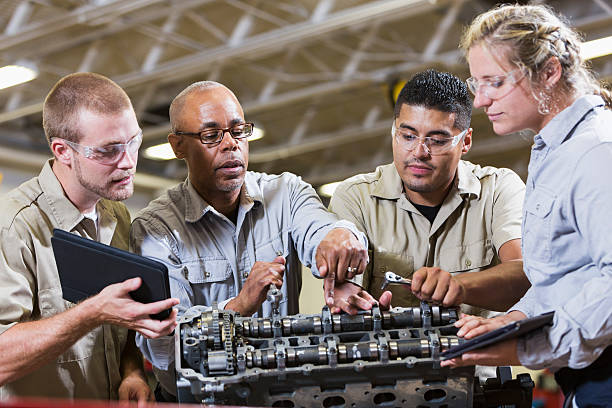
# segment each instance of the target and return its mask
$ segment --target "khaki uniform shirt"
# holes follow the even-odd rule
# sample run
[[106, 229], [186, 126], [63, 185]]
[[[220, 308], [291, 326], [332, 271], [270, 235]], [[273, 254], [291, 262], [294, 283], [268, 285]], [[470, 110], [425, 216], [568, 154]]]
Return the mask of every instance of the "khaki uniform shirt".
[[[39, 176], [24, 183], [1, 198], [0, 233], [0, 336], [14, 325], [23, 322], [47, 318], [70, 308], [73, 304], [64, 300], [50, 240], [53, 228], [58, 228], [123, 249], [128, 249], [130, 217], [124, 204], [102, 199], [97, 205], [99, 228], [98, 234], [92, 220], [84, 218], [77, 208], [67, 199], [61, 185], [53, 173], [50, 160], [44, 166]], [[127, 330], [119, 327], [104, 325], [93, 330], [70, 347], [54, 361], [23, 377], [0, 387], [0, 401], [15, 396], [35, 396], [71, 398], [116, 399], [121, 377], [119, 369], [122, 351], [126, 342]]]
[[[509, 169], [484, 168], [466, 161], [460, 161], [454, 183], [432, 224], [415, 207], [404, 194], [402, 181], [393, 163], [378, 167], [375, 172], [352, 177], [340, 184], [331, 199], [330, 209], [342, 218], [352, 222], [365, 233], [369, 241], [370, 262], [361, 282], [359, 275], [356, 282], [361, 284], [377, 299], [382, 293], [381, 287], [385, 272], [392, 271], [404, 277], [410, 278], [414, 271], [424, 266], [436, 266], [453, 274], [477, 271], [499, 264], [498, 250], [506, 241], [521, 238], [521, 212], [525, 186], [521, 179]], [[393, 305], [406, 307], [418, 305], [418, 299], [406, 288], [392, 285], [387, 288], [393, 292]], [[476, 313], [481, 311], [466, 308], [465, 312]]]

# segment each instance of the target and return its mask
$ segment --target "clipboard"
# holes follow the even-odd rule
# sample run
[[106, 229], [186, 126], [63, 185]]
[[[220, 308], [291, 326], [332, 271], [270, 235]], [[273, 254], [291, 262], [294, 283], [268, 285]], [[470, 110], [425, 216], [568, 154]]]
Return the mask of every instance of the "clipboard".
[[[76, 303], [96, 294], [109, 285], [122, 282], [128, 279], [138, 277], [142, 278], [142, 284], [137, 290], [130, 292], [131, 298], [141, 303], [149, 303], [164, 300], [170, 297], [170, 291], [167, 267], [163, 263], [79, 236], [60, 229], [54, 229], [51, 241], [58, 271], [64, 299]], [[150, 317], [160, 320], [167, 318], [170, 314], [171, 308]]]
[[442, 360], [452, 359], [461, 355], [468, 351], [484, 347], [510, 339], [521, 336], [547, 325], [552, 325], [554, 314], [554, 310], [537, 316], [520, 320], [507, 325], [469, 340], [457, 346], [452, 347], [440, 354]]

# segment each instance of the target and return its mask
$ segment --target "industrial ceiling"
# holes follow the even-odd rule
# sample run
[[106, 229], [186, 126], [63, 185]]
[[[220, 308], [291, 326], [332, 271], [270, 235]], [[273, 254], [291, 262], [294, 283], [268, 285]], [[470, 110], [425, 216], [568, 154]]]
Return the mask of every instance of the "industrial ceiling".
[[[271, 173], [294, 172], [316, 186], [372, 170], [378, 165], [392, 161], [389, 131], [392, 119], [391, 90], [395, 82], [409, 78], [416, 72], [430, 67], [451, 72], [464, 79], [470, 75], [457, 45], [462, 30], [475, 15], [494, 6], [496, 2], [479, 0], [33, 0], [1, 0], [0, 5], [0, 65], [23, 63], [36, 67], [40, 75], [33, 81], [0, 91], [0, 171], [13, 168], [30, 171], [35, 175], [49, 154], [41, 124], [41, 110], [45, 95], [61, 76], [78, 71], [93, 71], [109, 76], [128, 91], [144, 132], [144, 148], [164, 142], [169, 131], [168, 108], [173, 98], [190, 83], [206, 79], [222, 82], [235, 92], [244, 107], [246, 118], [265, 131], [265, 138], [250, 143], [249, 169]], [[474, 146], [466, 158], [474, 162], [512, 168], [525, 178], [531, 135], [496, 136], [483, 112], [476, 110], [473, 118]], [[612, 35], [612, 6], [609, 0], [563, 0], [546, 2], [569, 18], [588, 40]], [[140, 155], [136, 187], [153, 195], [184, 178], [187, 170], [182, 160], [157, 161]], [[612, 77], [612, 55], [591, 61], [600, 79]]]

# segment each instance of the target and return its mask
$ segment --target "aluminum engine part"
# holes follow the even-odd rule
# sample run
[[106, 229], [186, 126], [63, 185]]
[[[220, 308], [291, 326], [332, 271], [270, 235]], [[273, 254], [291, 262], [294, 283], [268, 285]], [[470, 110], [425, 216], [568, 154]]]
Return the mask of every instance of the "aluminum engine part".
[[208, 310], [197, 306], [188, 310], [179, 320], [179, 327], [175, 332], [179, 397], [189, 395], [199, 402], [221, 404], [292, 407], [369, 407], [374, 406], [413, 407], [459, 407], [472, 406], [474, 379], [474, 367], [452, 369], [440, 368], [438, 355], [445, 349], [463, 341], [455, 335], [457, 330], [452, 324], [457, 320], [457, 309], [444, 308], [423, 303], [420, 307], [404, 308], [382, 311], [377, 307], [354, 316], [345, 314], [333, 315], [326, 306], [320, 314], [265, 318], [242, 317], [230, 310]]

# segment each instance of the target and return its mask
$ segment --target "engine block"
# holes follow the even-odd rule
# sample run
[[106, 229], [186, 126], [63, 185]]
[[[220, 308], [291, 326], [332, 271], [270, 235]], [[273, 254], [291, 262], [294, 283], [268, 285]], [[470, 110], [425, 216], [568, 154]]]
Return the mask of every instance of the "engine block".
[[455, 335], [457, 330], [452, 324], [459, 318], [457, 309], [440, 307], [422, 303], [420, 307], [394, 309], [382, 312], [376, 305], [371, 311], [363, 311], [356, 315], [334, 314], [325, 306], [320, 314], [286, 316], [274, 315], [270, 318], [242, 317], [233, 311], [195, 306], [182, 315], [175, 333], [178, 398], [187, 401], [191, 396], [198, 402], [222, 404], [286, 407], [364, 407], [378, 406], [409, 407], [464, 407], [473, 405], [474, 367], [452, 369], [440, 368], [439, 354], [445, 349], [463, 341]]

